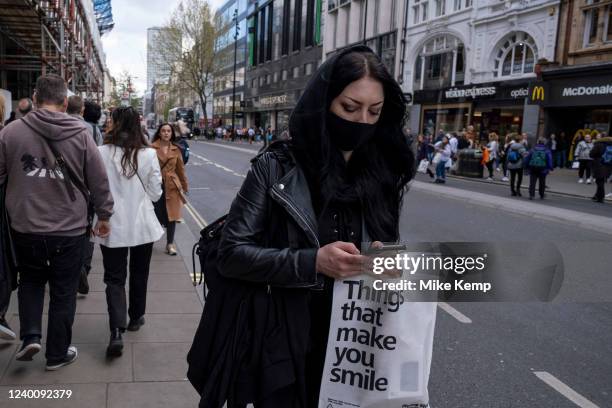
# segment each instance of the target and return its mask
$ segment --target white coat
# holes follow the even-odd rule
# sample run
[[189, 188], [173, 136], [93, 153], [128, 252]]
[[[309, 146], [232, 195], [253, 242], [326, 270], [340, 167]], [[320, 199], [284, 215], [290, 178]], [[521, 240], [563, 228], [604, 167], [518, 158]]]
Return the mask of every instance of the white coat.
[[91, 241], [111, 248], [136, 246], [157, 241], [163, 236], [164, 231], [155, 214], [152, 201], [158, 201], [163, 191], [161, 185], [162, 181], [159, 163], [155, 149], [149, 148], [140, 149], [137, 156], [138, 164], [138, 175], [128, 178], [122, 173], [121, 160], [123, 153], [122, 149], [109, 144], [98, 147], [107, 172], [110, 188], [114, 201], [113, 214], [110, 219], [111, 231], [107, 238], [93, 237]]

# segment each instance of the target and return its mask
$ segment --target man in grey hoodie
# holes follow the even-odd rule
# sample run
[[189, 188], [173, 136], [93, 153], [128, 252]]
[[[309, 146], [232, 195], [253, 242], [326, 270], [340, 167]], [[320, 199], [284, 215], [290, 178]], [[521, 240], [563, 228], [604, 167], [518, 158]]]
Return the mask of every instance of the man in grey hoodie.
[[93, 229], [94, 235], [107, 236], [110, 232], [109, 218], [112, 214], [113, 202], [104, 165], [88, 128], [84, 122], [66, 114], [67, 88], [63, 79], [55, 75], [48, 75], [37, 79], [34, 99], [37, 109], [22, 119], [15, 121], [0, 132], [0, 184], [6, 183], [6, 207], [11, 223], [20, 276], [18, 292], [21, 347], [15, 357], [21, 361], [29, 361], [41, 350], [42, 322], [45, 287], [48, 281], [50, 295], [46, 352], [47, 370], [55, 370], [75, 361], [78, 355], [75, 347], [70, 345], [76, 306], [76, 294], [81, 266], [84, 240], [88, 240], [87, 197], [91, 193], [95, 211], [100, 220]]

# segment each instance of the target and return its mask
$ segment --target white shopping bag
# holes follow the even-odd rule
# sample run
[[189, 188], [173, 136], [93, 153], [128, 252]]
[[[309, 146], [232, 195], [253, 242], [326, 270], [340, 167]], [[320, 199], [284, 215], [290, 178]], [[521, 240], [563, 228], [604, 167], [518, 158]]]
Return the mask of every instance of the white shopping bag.
[[318, 408], [337, 408], [341, 407], [362, 408], [398, 408], [412, 404], [428, 404], [429, 398], [427, 389], [430, 370], [437, 303], [401, 301], [409, 297], [407, 293], [399, 291], [375, 291], [372, 286], [377, 277], [362, 276], [353, 280], [335, 281], [330, 329]]
[[426, 173], [427, 169], [429, 165], [429, 161], [426, 159], [422, 159], [419, 163], [417, 170], [417, 172], [422, 173]]

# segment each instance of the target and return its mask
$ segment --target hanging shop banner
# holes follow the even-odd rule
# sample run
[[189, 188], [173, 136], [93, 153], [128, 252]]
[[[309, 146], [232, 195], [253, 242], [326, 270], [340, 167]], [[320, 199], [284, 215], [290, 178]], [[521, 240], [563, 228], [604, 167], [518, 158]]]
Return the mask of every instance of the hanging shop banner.
[[531, 83], [529, 89], [529, 104], [539, 104], [546, 107], [596, 106], [612, 105], [612, 76], [592, 76], [587, 78], [582, 77]]

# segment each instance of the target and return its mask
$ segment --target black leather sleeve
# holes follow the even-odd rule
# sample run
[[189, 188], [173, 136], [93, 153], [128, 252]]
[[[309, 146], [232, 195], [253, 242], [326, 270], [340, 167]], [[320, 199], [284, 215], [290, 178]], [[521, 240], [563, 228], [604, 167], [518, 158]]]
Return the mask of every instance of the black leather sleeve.
[[265, 234], [272, 234], [265, 229], [269, 224], [268, 216], [271, 197], [267, 193], [273, 183], [274, 175], [281, 174], [281, 165], [274, 157], [274, 153], [266, 153], [254, 163], [232, 205], [222, 233], [218, 251], [219, 271], [225, 277], [283, 287], [308, 287], [317, 285], [316, 270], [316, 258], [317, 248], [296, 249], [292, 248], [267, 248], [263, 246]]

